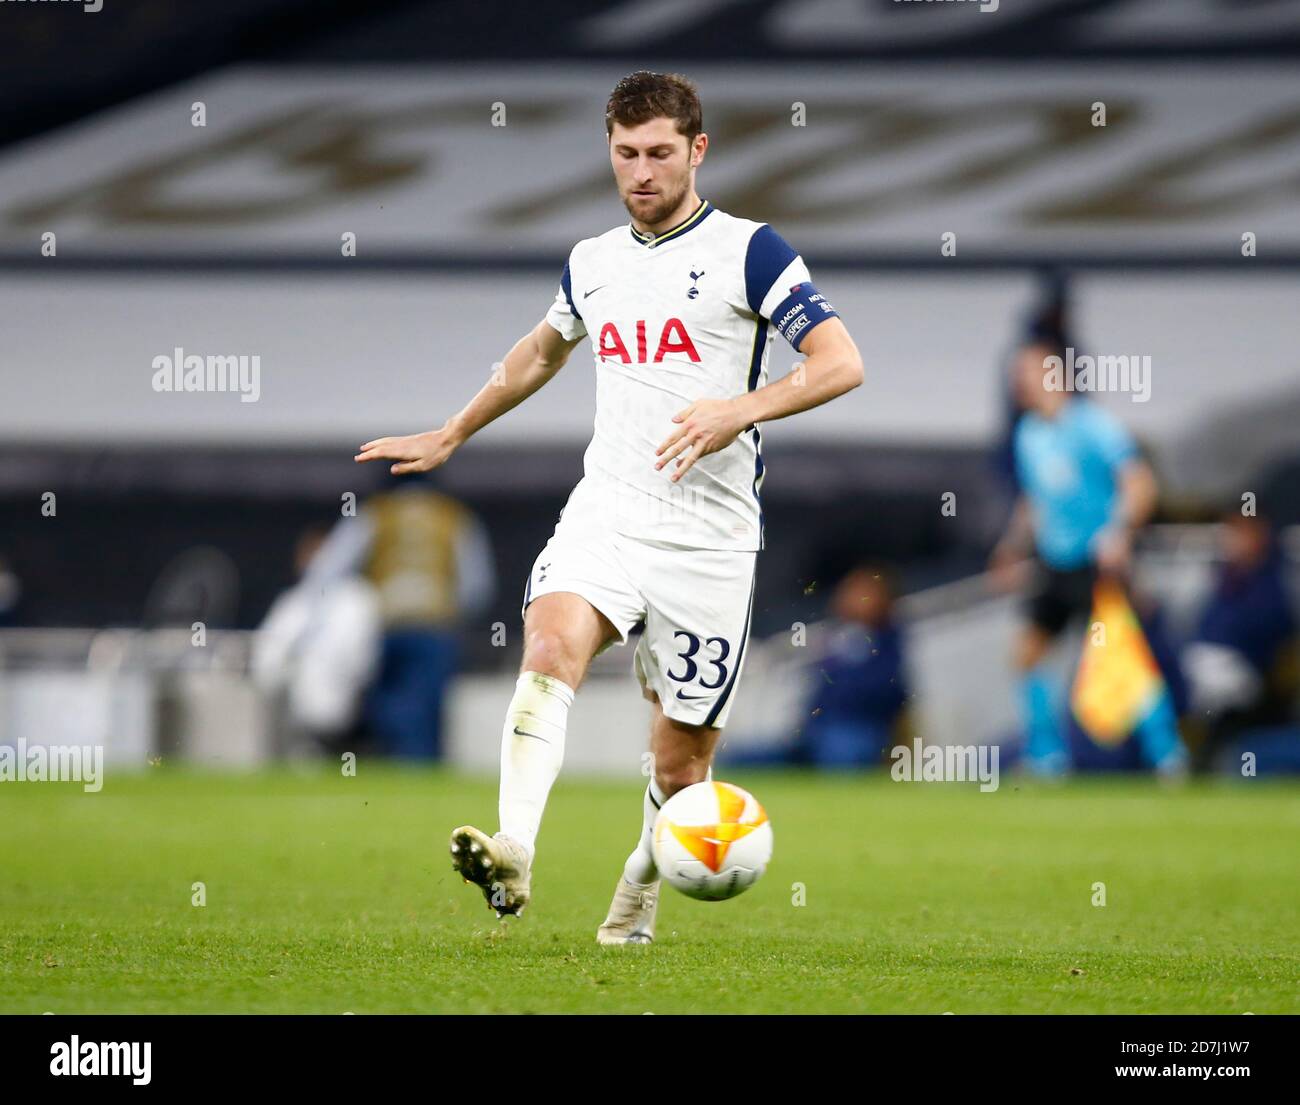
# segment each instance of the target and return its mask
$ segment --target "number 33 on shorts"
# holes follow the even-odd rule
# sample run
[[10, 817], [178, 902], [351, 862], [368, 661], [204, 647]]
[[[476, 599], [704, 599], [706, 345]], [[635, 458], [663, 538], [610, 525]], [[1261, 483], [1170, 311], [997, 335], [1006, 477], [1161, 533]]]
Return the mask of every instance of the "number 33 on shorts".
[[666, 716], [685, 723], [723, 728], [735, 698], [749, 630], [752, 604], [752, 586], [735, 597], [714, 596], [714, 609], [708, 612], [725, 624], [706, 634], [682, 627], [652, 605], [648, 611], [645, 630], [634, 655], [634, 670], [643, 687], [655, 693]]
[[[674, 638], [685, 638], [687, 648], [677, 654], [684, 662], [684, 670], [678, 672], [671, 670], [666, 674], [674, 683], [687, 684], [697, 683], [698, 687], [706, 691], [716, 691], [725, 686], [728, 671], [726, 664], [731, 648], [728, 641], [721, 637], [708, 637], [704, 643], [709, 646], [716, 646], [719, 650], [716, 657], [709, 659], [707, 663], [717, 669], [717, 678], [710, 682], [699, 678], [699, 669], [695, 658], [701, 647], [700, 637], [683, 630], [674, 631]], [[684, 701], [712, 697], [708, 694], [688, 694], [684, 687], [677, 690], [676, 697]]]

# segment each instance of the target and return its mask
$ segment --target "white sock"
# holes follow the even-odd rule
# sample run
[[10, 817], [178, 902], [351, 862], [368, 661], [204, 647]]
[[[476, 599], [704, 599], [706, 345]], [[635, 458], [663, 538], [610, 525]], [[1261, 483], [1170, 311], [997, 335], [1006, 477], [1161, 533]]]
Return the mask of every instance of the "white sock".
[[653, 853], [653, 828], [659, 809], [666, 799], [656, 781], [652, 777], [643, 799], [643, 830], [637, 846], [626, 862], [623, 876], [630, 882], [641, 884], [651, 883], [659, 876]]
[[549, 792], [559, 772], [563, 759], [568, 710], [574, 699], [574, 690], [554, 677], [530, 671], [521, 674], [507, 712], [502, 734], [499, 803], [500, 831], [520, 842], [532, 857], [541, 820]]

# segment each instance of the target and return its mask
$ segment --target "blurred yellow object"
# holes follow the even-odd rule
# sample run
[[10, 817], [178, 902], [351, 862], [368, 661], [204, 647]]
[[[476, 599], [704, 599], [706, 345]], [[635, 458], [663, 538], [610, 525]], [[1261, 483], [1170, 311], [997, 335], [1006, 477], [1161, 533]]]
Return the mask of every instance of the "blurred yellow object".
[[427, 488], [413, 486], [374, 495], [365, 506], [374, 519], [374, 540], [365, 574], [378, 590], [384, 623], [390, 627], [409, 625], [448, 625], [459, 616], [458, 589], [458, 541], [470, 518], [467, 510], [456, 500]]
[[1102, 579], [1095, 584], [1091, 618], [1071, 695], [1071, 705], [1074, 715], [1085, 732], [1097, 745], [1112, 746], [1121, 743], [1147, 715], [1165, 688], [1165, 682], [1140, 623], [1122, 588], [1114, 580]]

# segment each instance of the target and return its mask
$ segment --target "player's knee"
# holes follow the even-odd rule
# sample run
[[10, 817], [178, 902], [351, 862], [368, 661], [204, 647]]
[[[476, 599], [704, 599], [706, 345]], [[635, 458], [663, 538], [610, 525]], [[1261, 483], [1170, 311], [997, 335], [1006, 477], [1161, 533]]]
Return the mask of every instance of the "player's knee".
[[575, 688], [580, 680], [583, 668], [582, 660], [573, 644], [559, 631], [540, 627], [526, 634], [522, 670], [537, 672], [555, 677]]
[[689, 786], [706, 780], [710, 764], [708, 757], [684, 755], [680, 757], [666, 756], [660, 755], [656, 757], [655, 768], [656, 782], [667, 798]]

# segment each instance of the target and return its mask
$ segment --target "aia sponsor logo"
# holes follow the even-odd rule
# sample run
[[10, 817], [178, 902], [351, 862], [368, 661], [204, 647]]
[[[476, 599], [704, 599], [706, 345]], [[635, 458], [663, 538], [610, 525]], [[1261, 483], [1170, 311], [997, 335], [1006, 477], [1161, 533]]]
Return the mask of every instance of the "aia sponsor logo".
[[660, 329], [653, 357], [648, 359], [647, 320], [636, 320], [634, 338], [636, 357], [631, 356], [628, 345], [614, 322], [606, 322], [600, 331], [598, 349], [598, 355], [601, 360], [617, 359], [626, 364], [661, 363], [668, 354], [685, 354], [690, 361], [699, 363], [700, 359], [694, 344], [682, 320], [670, 317]]

